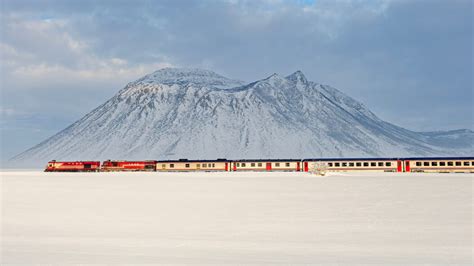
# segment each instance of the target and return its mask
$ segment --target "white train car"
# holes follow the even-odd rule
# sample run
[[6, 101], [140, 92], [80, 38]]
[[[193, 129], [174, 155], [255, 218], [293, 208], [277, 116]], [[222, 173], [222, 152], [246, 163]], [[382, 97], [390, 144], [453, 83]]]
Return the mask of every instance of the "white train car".
[[303, 171], [307, 172], [315, 168], [319, 168], [323, 167], [329, 172], [341, 172], [364, 171], [370, 171], [393, 172], [400, 172], [404, 171], [403, 166], [403, 161], [397, 158], [341, 158], [343, 159], [335, 158], [325, 158], [323, 159], [303, 159]]
[[225, 159], [209, 160], [196, 160], [181, 159], [177, 160], [162, 160], [156, 162], [156, 172], [169, 172], [190, 171], [229, 171], [230, 167], [231, 161]]
[[441, 172], [468, 173], [474, 173], [474, 157], [441, 157], [423, 158], [420, 157], [416, 158], [403, 158], [406, 172]]
[[231, 171], [301, 171], [301, 160], [297, 159], [263, 159], [249, 160], [236, 160], [232, 161]]

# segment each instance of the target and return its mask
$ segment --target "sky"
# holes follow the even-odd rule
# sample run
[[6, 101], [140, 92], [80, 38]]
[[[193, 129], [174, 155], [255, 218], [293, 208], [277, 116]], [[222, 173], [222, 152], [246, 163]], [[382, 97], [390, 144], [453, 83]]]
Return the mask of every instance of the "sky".
[[333, 86], [364, 104], [382, 119], [414, 131], [431, 131], [467, 128], [474, 129], [473, 91], [473, 5], [471, 0], [372, 0], [363, 1], [335, 0], [189, 1], [130, 1], [126, 0], [102, 1], [50, 1], [0, 0], [0, 73], [1, 99], [0, 103], [1, 159], [5, 160], [37, 144], [74, 122], [111, 97], [129, 82], [163, 67], [192, 67], [209, 69], [230, 78], [252, 81], [264, 78], [274, 73], [286, 75], [300, 69], [309, 80]]

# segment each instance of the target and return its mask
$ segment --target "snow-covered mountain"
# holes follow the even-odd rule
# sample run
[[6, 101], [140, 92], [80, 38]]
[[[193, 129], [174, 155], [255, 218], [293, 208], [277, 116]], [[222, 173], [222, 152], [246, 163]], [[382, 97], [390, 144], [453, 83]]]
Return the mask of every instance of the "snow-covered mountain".
[[264, 79], [247, 84], [237, 80], [229, 79], [208, 70], [164, 68], [130, 83], [109, 100], [67, 128], [32, 148], [14, 157], [14, 161], [33, 161], [44, 162], [51, 159], [66, 160], [142, 159], [197, 158], [204, 159], [227, 158], [289, 158], [322, 157], [425, 156], [473, 155], [474, 132], [467, 130], [443, 132], [414, 132], [391, 124], [380, 119], [362, 104], [332, 87], [308, 81], [302, 72], [298, 71], [286, 77], [274, 74]]

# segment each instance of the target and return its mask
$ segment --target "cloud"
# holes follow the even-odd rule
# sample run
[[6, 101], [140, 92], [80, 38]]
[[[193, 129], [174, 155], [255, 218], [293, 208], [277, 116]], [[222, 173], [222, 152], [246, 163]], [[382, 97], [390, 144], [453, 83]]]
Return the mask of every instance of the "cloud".
[[7, 37], [0, 43], [4, 65], [3, 73], [7, 76], [6, 85], [17, 84], [19, 89], [29, 87], [31, 83], [40, 83], [46, 85], [54, 82], [59, 78], [65, 79], [75, 82], [87, 80], [107, 80], [120, 77], [122, 82], [128, 81], [147, 73], [152, 69], [172, 66], [166, 61], [151, 63], [129, 63], [126, 59], [110, 56], [105, 56], [95, 53], [92, 41], [69, 33], [73, 31], [69, 21], [64, 19], [31, 20], [12, 15], [6, 19], [7, 23], [3, 26], [3, 35]]

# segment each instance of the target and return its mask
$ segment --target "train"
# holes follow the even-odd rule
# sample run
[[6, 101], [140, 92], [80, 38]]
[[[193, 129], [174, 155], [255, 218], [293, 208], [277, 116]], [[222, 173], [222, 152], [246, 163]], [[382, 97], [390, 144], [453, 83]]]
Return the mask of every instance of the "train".
[[413, 157], [409, 158], [319, 158], [297, 159], [252, 159], [230, 160], [220, 158], [215, 160], [190, 160], [186, 159], [170, 160], [153, 160], [137, 161], [107, 160], [101, 163], [100, 161], [59, 161], [53, 160], [48, 162], [44, 172], [96, 172], [139, 171], [162, 172], [191, 172], [195, 171], [214, 172], [218, 171], [227, 172], [257, 171], [262, 172], [282, 171], [297, 172], [309, 172], [317, 168], [323, 168], [328, 172], [352, 172], [356, 171], [387, 172], [430, 172], [449, 173], [453, 172], [460, 173], [474, 173], [474, 157]]

